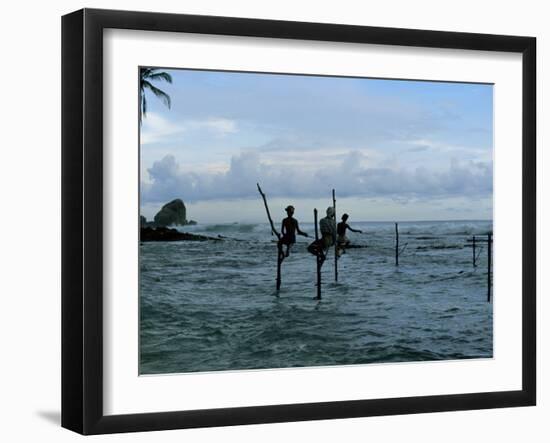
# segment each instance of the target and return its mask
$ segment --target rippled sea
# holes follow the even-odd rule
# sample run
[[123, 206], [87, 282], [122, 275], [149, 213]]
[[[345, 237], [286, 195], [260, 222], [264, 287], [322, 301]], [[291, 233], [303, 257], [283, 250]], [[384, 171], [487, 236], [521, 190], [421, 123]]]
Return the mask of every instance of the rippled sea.
[[[228, 224], [185, 226], [179, 230], [216, 237], [225, 236], [224, 241], [142, 243], [140, 247], [140, 374], [150, 374], [249, 369], [363, 364], [377, 362], [396, 362], [477, 358], [491, 358], [493, 350], [493, 318], [492, 303], [487, 303], [487, 248], [478, 249], [478, 267], [472, 267], [472, 249], [466, 241], [473, 235], [482, 235], [493, 230], [491, 221], [399, 222], [400, 244], [404, 246], [397, 268], [394, 259], [395, 227], [393, 223], [350, 223], [354, 228], [364, 230], [363, 234], [348, 233], [351, 243], [367, 247], [348, 250], [339, 261], [339, 282], [334, 282], [334, 255], [331, 250], [322, 270], [322, 301], [315, 300], [316, 259], [305, 250], [310, 239], [300, 237], [283, 265], [282, 289], [275, 291], [276, 245], [267, 224]], [[301, 228], [312, 235], [314, 226], [301, 223]]]

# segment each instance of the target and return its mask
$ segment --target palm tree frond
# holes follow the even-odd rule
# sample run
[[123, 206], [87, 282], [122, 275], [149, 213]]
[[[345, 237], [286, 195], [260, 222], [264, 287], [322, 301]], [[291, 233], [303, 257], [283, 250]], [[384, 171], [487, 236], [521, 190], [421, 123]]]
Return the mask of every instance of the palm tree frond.
[[163, 80], [171, 84], [172, 82], [172, 77], [169, 73], [165, 72], [156, 72], [149, 74], [146, 78], [150, 80]]
[[140, 78], [142, 79], [147, 78], [150, 74], [150, 73], [154, 71], [154, 69], [152, 68], [141, 68], [140, 71]]
[[171, 101], [170, 96], [163, 91], [153, 85], [149, 82], [144, 80], [143, 84], [144, 88], [147, 88], [169, 108], [171, 107]]
[[142, 113], [140, 115], [140, 124], [141, 122], [141, 117], [146, 116], [147, 110], [147, 102], [145, 96], [145, 89], [149, 90], [169, 108], [171, 108], [171, 99], [169, 95], [160, 89], [154, 86], [150, 81], [165, 81], [171, 84], [172, 82], [172, 76], [168, 73], [163, 71], [159, 72], [158, 68], [140, 68], [140, 84], [141, 106]]

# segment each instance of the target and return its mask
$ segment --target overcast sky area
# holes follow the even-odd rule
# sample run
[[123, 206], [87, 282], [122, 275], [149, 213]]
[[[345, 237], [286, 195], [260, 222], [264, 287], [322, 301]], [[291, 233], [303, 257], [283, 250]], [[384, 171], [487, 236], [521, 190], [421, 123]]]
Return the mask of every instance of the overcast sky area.
[[153, 83], [172, 97], [171, 110], [147, 91], [148, 110], [141, 127], [141, 213], [151, 220], [163, 204], [175, 198], [181, 198], [187, 206], [187, 217], [201, 222], [266, 222], [265, 210], [256, 186], [258, 181], [268, 197], [272, 213], [277, 220], [284, 216], [283, 208], [289, 204], [296, 206], [296, 217], [305, 222], [312, 221], [314, 206], [323, 212], [331, 203], [331, 189], [336, 189], [339, 213], [348, 212], [354, 221], [378, 221], [492, 219], [493, 167], [493, 89], [491, 85], [433, 82], [177, 70], [164, 70], [172, 75], [173, 83]]

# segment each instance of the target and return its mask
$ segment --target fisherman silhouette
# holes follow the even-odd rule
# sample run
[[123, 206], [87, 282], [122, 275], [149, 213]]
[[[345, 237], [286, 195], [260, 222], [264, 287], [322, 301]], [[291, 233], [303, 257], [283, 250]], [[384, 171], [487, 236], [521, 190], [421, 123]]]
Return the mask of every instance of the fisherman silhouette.
[[296, 233], [305, 237], [308, 237], [308, 234], [300, 230], [298, 222], [293, 216], [295, 209], [291, 204], [285, 210], [288, 216], [282, 221], [281, 230], [282, 235], [279, 241], [279, 247], [282, 252], [282, 245], [286, 245], [286, 251], [283, 257], [288, 257], [289, 255], [291, 246], [296, 243]]
[[336, 240], [336, 229], [334, 217], [334, 207], [328, 207], [326, 211], [326, 216], [319, 221], [319, 225], [322, 237], [320, 239], [313, 242], [307, 248], [310, 253], [317, 256], [321, 259], [321, 264], [326, 258], [326, 251], [329, 247], [334, 245]]
[[346, 231], [348, 228], [351, 232], [362, 233], [362, 231], [351, 228], [347, 223], [349, 216], [346, 212], [341, 218], [341, 222], [337, 224], [337, 246], [338, 250], [337, 252], [338, 256], [342, 255], [345, 251], [345, 247], [347, 247], [350, 243], [350, 242], [346, 235]]

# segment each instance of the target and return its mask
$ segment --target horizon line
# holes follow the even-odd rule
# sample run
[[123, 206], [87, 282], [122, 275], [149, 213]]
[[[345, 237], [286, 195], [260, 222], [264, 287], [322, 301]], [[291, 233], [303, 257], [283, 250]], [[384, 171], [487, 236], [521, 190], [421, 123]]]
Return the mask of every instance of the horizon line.
[[[493, 219], [419, 219], [417, 220], [354, 220], [349, 223], [408, 223], [431, 222], [493, 222]], [[239, 221], [211, 221], [203, 222], [197, 221], [197, 224], [240, 224], [265, 223], [269, 224], [269, 221], [250, 221], [243, 220]], [[305, 223], [312, 223], [314, 222], [302, 221], [300, 222]]]

